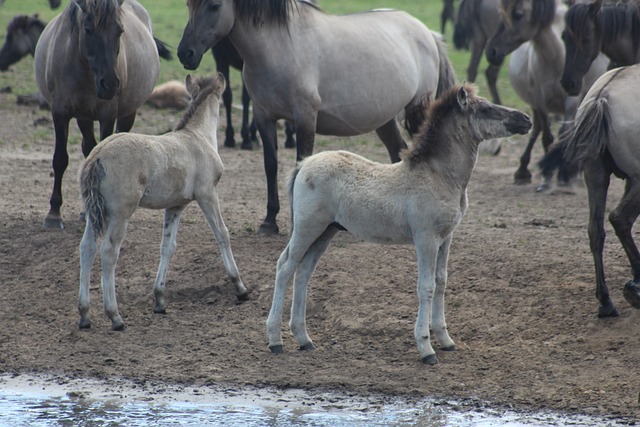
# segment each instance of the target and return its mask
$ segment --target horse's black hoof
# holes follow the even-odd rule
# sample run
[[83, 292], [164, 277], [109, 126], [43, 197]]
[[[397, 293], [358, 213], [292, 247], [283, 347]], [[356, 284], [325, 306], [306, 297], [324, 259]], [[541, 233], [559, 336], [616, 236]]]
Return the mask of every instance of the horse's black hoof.
[[286, 140], [284, 146], [285, 148], [290, 149], [296, 148], [296, 144], [295, 140]]
[[243, 150], [253, 150], [253, 145], [251, 141], [243, 141], [240, 148]]
[[241, 294], [237, 295], [236, 294], [237, 300], [242, 302], [247, 301], [250, 299], [249, 294], [250, 296], [250, 291], [248, 291]]
[[275, 345], [273, 346], [269, 346], [271, 353], [278, 354], [284, 353], [284, 350], [283, 345]]
[[438, 362], [437, 358], [435, 354], [431, 354], [433, 355], [429, 355], [422, 358], [422, 362], [429, 365], [434, 365], [438, 363]]
[[274, 223], [269, 223], [263, 222], [260, 226], [258, 233], [258, 234], [268, 236], [277, 235], [279, 232], [279, 227]]
[[519, 185], [526, 185], [531, 183], [532, 181], [532, 177], [531, 173], [527, 170], [518, 170], [514, 175], [514, 184]]
[[300, 346], [299, 349], [301, 351], [305, 351], [314, 350], [316, 349], [315, 345], [311, 342], [309, 342], [305, 344]]
[[630, 281], [625, 284], [623, 291], [623, 294], [628, 303], [633, 307], [640, 310], [640, 284]]
[[154, 308], [153, 312], [157, 314], [167, 315], [166, 314], [166, 308], [162, 307], [163, 308]]
[[439, 348], [443, 351], [449, 351], [447, 352], [457, 351], [457, 349], [455, 345], [451, 345], [453, 346], [445, 347], [444, 347]]
[[49, 230], [62, 230], [64, 227], [62, 219], [59, 217], [53, 217], [47, 216], [44, 221], [43, 226], [44, 229]]
[[605, 304], [601, 304], [598, 309], [598, 317], [600, 318], [612, 317], [616, 317], [620, 316], [614, 304], [610, 301], [609, 302]]
[[78, 325], [79, 329], [83, 330], [84, 329], [90, 329], [91, 327], [91, 322], [88, 320], [80, 320], [78, 323]]

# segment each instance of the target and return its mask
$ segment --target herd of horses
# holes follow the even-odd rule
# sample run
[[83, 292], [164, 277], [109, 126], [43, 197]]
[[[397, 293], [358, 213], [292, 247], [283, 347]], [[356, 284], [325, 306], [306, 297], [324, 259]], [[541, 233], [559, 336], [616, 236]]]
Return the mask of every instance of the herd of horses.
[[[228, 86], [229, 65], [243, 70], [243, 148], [253, 147], [247, 108], [251, 99], [255, 126], [261, 137], [267, 181], [267, 212], [259, 233], [278, 234], [277, 120], [285, 120], [295, 138], [297, 165], [287, 181], [293, 218], [290, 241], [277, 262], [273, 302], [267, 323], [270, 350], [277, 353], [283, 350], [281, 330], [283, 304], [288, 283], [294, 282], [290, 327], [301, 349], [315, 348], [306, 330], [305, 313], [308, 280], [333, 236], [342, 229], [371, 242], [414, 244], [417, 252], [419, 309], [414, 331], [420, 357], [427, 364], [437, 363], [429, 331], [446, 351], [456, 349], [446, 327], [444, 305], [448, 256], [452, 235], [467, 209], [466, 191], [481, 140], [532, 132], [514, 178], [517, 184], [531, 182], [530, 162], [532, 147], [541, 132], [545, 155], [541, 162], [546, 188], [557, 169], [559, 181], [569, 181], [582, 171], [588, 188], [590, 214], [588, 232], [595, 265], [599, 317], [618, 315], [607, 289], [602, 259], [606, 197], [611, 174], [627, 180], [623, 200], [608, 216], [630, 260], [634, 278], [624, 286], [624, 296], [631, 305], [640, 309], [640, 255], [630, 231], [640, 211], [640, 156], [634, 145], [634, 92], [640, 79], [638, 60], [638, 5], [602, 5], [602, 0], [568, 6], [557, 0], [460, 0], [456, 16], [453, 1], [445, 0], [441, 18], [442, 32], [448, 19], [454, 21], [454, 44], [472, 50], [467, 79], [473, 83], [483, 52], [490, 64], [486, 73], [493, 103], [478, 96], [473, 85], [458, 84], [442, 38], [406, 12], [385, 9], [340, 16], [325, 13], [310, 0], [187, 0], [189, 15], [176, 55], [187, 70], [197, 69], [205, 52], [212, 50], [221, 75], [211, 78], [185, 79], [190, 101], [184, 116], [172, 132], [157, 137], [131, 133], [138, 109], [148, 98], [159, 76], [159, 58], [166, 46], [153, 35], [149, 13], [135, 0], [70, 0], [60, 15], [33, 31], [11, 32], [37, 22], [36, 17], [27, 17], [9, 26], [7, 39], [0, 53], [0, 71], [17, 58], [8, 46], [34, 55], [35, 78], [40, 92], [50, 106], [55, 131], [54, 186], [44, 228], [63, 228], [61, 178], [68, 164], [67, 141], [70, 119], [75, 119], [82, 135], [82, 151], [86, 158], [79, 181], [85, 206], [85, 231], [80, 247], [79, 327], [89, 328], [89, 277], [101, 235], [103, 305], [115, 331], [124, 328], [115, 297], [115, 266], [130, 216], [139, 207], [165, 210], [161, 258], [154, 287], [155, 313], [165, 313], [165, 274], [175, 247], [180, 215], [189, 202], [196, 201], [204, 213], [221, 249], [223, 261], [240, 300], [248, 298], [231, 251], [228, 234], [220, 213], [216, 188], [222, 172], [217, 140], [219, 99], [223, 98], [228, 109], [225, 146], [234, 146]], [[315, 135], [351, 136], [375, 131], [389, 153], [391, 164], [375, 163], [345, 151], [313, 154]], [[532, 108], [532, 120], [523, 113], [501, 105], [496, 83], [501, 65], [509, 56], [509, 78], [515, 92]], [[562, 128], [554, 139], [550, 118], [554, 113], [563, 116]], [[401, 117], [412, 142], [408, 147], [399, 125]], [[93, 121], [100, 122], [100, 144], [94, 136]]]

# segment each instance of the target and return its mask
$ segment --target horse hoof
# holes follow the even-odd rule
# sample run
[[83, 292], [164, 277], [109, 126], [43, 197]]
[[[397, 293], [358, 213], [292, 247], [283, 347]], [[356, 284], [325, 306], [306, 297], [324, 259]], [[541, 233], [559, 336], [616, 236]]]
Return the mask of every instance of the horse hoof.
[[234, 139], [232, 137], [231, 139], [227, 138], [226, 138], [224, 142], [224, 147], [230, 148], [234, 148], [236, 147], [236, 143]]
[[544, 183], [536, 187], [535, 191], [539, 193], [546, 192], [551, 188], [550, 184], [546, 183]]
[[119, 331], [117, 332], [123, 331], [126, 329], [125, 324], [122, 322], [114, 322], [112, 325], [112, 330], [115, 331]]
[[153, 311], [154, 313], [159, 314], [166, 315], [166, 308], [162, 307], [155, 307]]
[[49, 230], [62, 230], [64, 227], [62, 219], [58, 217], [51, 217], [47, 216], [44, 221], [43, 226], [44, 229]]
[[91, 327], [91, 322], [87, 319], [81, 319], [78, 323], [79, 329], [90, 329]]
[[243, 141], [240, 148], [243, 150], [253, 150], [253, 145], [251, 141]]
[[519, 185], [526, 185], [531, 183], [532, 181], [532, 177], [531, 173], [527, 170], [522, 171], [518, 170], [514, 175], [514, 184]]
[[295, 140], [286, 140], [284, 146], [286, 147], [284, 148], [291, 149], [296, 148], [296, 144]]
[[605, 304], [601, 304], [598, 309], [598, 317], [600, 318], [613, 317], [617, 317], [620, 315], [619, 314], [613, 303], [610, 300], [609, 302]]
[[444, 347], [439, 348], [443, 351], [449, 351], [447, 352], [457, 351], [457, 349], [455, 345], [451, 345], [453, 346], [445, 347]]
[[625, 284], [623, 291], [623, 294], [628, 303], [633, 307], [640, 310], [640, 285], [637, 283], [632, 282], [634, 281], [630, 281]]
[[311, 342], [309, 342], [305, 344], [300, 346], [299, 349], [301, 351], [306, 351], [315, 350], [316, 348], [316, 346]]
[[437, 358], [435, 354], [431, 354], [422, 358], [422, 362], [429, 365], [434, 365], [438, 363], [438, 362]]
[[283, 345], [276, 345], [272, 346], [269, 346], [271, 353], [278, 354], [284, 353]]
[[263, 222], [260, 226], [258, 233], [258, 234], [262, 235], [267, 236], [277, 235], [279, 232], [279, 227], [274, 223], [269, 223]]
[[236, 296], [238, 301], [245, 302], [243, 301], [247, 301], [250, 299], [249, 295], [250, 293], [251, 292], [247, 291], [241, 294], [237, 295]]

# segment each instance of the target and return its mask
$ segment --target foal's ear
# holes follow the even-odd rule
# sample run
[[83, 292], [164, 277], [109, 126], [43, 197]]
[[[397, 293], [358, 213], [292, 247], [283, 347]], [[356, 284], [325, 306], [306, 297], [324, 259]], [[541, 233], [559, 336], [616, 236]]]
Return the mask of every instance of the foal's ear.
[[468, 95], [467, 91], [464, 86], [461, 86], [457, 94], [457, 100], [459, 105], [463, 111], [467, 109], [468, 105]]
[[224, 91], [226, 87], [226, 81], [223, 74], [222, 73], [218, 73], [216, 77], [216, 93], [218, 97], [220, 97]]
[[195, 93], [197, 92], [198, 88], [197, 84], [194, 83], [190, 74], [189, 73], [186, 77], [185, 82], [185, 86], [188, 92], [192, 97], [193, 98]]

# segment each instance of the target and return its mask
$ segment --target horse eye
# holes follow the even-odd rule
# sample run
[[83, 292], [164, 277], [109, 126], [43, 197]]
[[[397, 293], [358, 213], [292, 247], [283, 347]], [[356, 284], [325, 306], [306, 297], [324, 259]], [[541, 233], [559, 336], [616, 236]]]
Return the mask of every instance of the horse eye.
[[514, 21], [518, 21], [523, 18], [524, 14], [525, 13], [521, 10], [515, 10], [512, 15], [512, 20]]
[[220, 3], [216, 2], [214, 3], [210, 3], [209, 6], [209, 11], [212, 12], [218, 12], [221, 6]]

